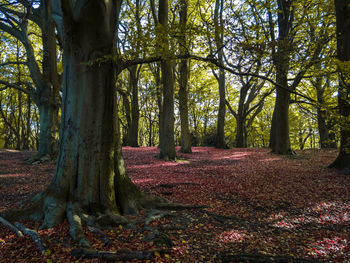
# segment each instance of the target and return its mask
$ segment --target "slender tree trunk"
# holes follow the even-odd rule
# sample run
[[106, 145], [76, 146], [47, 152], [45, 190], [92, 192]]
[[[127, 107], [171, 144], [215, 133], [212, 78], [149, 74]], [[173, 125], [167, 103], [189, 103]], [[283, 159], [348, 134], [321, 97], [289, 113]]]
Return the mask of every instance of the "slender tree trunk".
[[341, 141], [339, 154], [335, 161], [330, 166], [342, 171], [347, 174], [350, 174], [350, 103], [350, 74], [349, 70], [350, 56], [350, 0], [335, 0], [336, 16], [337, 40], [337, 57], [343, 64], [339, 65], [339, 77], [338, 102], [340, 117], [341, 137]]
[[[227, 148], [225, 140], [225, 124], [226, 106], [225, 99], [226, 101], [225, 94], [225, 71], [220, 68], [219, 71], [218, 81], [219, 91], [219, 105], [217, 123], [217, 129], [216, 133], [215, 146], [218, 148]], [[224, 51], [223, 50], [223, 8], [224, 0], [216, 0], [215, 9], [214, 19], [215, 29], [215, 37], [216, 45], [218, 52], [218, 59], [220, 64], [223, 64]]]
[[32, 103], [31, 98], [28, 94], [27, 96], [27, 108], [26, 125], [26, 133], [24, 145], [24, 148], [28, 150], [30, 149], [30, 144], [31, 126], [31, 111]]
[[[180, 73], [179, 80], [179, 105], [181, 128], [181, 151], [185, 153], [192, 153], [191, 144], [192, 144], [191, 140], [191, 136], [189, 127], [188, 112], [188, 76], [189, 72], [188, 67], [188, 60], [184, 59], [180, 61], [179, 69]], [[187, 0], [180, 0], [180, 9], [179, 13], [180, 19], [180, 25], [181, 35], [179, 39], [180, 50], [183, 55], [186, 54], [187, 43], [186, 38], [187, 14]]]
[[248, 86], [247, 85], [242, 83], [243, 85], [240, 90], [239, 103], [237, 112], [236, 117], [236, 147], [241, 148], [246, 147], [245, 132], [246, 118], [246, 114], [244, 110], [245, 107], [244, 102], [245, 102], [248, 90]]
[[[317, 119], [318, 125], [319, 143], [321, 148], [336, 148], [337, 146], [335, 139], [335, 132], [331, 131], [332, 127], [332, 123], [329, 119], [328, 112], [324, 107], [325, 106], [324, 93], [327, 87], [329, 87], [329, 81], [326, 81], [326, 83], [323, 83], [323, 76], [319, 73], [315, 78], [313, 85], [315, 87], [317, 95]], [[315, 65], [315, 70], [320, 73], [321, 70], [321, 64], [320, 62]]]
[[167, 33], [168, 23], [168, 0], [159, 0], [159, 12], [158, 16], [159, 22], [162, 28], [162, 34], [161, 39], [163, 39], [161, 48], [162, 52], [163, 58], [161, 62], [161, 78], [163, 94], [162, 113], [160, 127], [161, 134], [160, 135], [160, 158], [166, 160], [174, 160], [176, 156], [174, 137], [174, 81], [173, 76], [172, 63], [170, 59], [168, 58], [169, 54], [169, 46]]
[[320, 143], [320, 147], [323, 148], [336, 148], [337, 146], [335, 139], [335, 134], [331, 129], [332, 127], [331, 122], [328, 118], [328, 114], [326, 109], [322, 109], [322, 105], [324, 105], [323, 90], [321, 90], [322, 88], [321, 89], [317, 89], [317, 103], [318, 101], [319, 105], [317, 108], [317, 114], [318, 130]]
[[130, 80], [132, 88], [131, 112], [131, 123], [129, 133], [128, 132], [129, 138], [129, 145], [133, 147], [137, 147], [139, 146], [138, 142], [139, 122], [139, 109], [138, 88], [138, 77], [137, 66], [133, 66], [129, 69], [130, 75]]

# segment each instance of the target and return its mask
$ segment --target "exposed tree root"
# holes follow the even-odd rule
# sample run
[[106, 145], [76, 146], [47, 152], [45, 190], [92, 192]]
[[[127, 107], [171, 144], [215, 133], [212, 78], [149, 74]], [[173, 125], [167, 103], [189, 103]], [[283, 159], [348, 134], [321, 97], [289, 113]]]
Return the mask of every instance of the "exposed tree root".
[[105, 233], [101, 230], [97, 228], [90, 226], [88, 226], [89, 231], [91, 231], [93, 233], [98, 235], [101, 239], [105, 246], [109, 246], [111, 245], [111, 241], [110, 240]]
[[147, 216], [145, 220], [143, 221], [145, 225], [146, 226], [150, 224], [152, 222], [162, 218], [166, 216], [171, 216], [173, 215], [169, 212], [166, 212], [158, 210], [150, 210], [147, 214]]
[[291, 263], [289, 262], [298, 263], [320, 263], [325, 261], [314, 260], [314, 259], [309, 260], [309, 259], [298, 258], [290, 256], [280, 255], [276, 255], [254, 254], [234, 254], [226, 253], [228, 254], [222, 253], [224, 254], [219, 254], [219, 255], [218, 259], [222, 262], [242, 262], [263, 263], [267, 263], [271, 262], [282, 263]]
[[155, 253], [164, 254], [170, 253], [172, 251], [169, 249], [164, 249], [145, 251], [138, 251], [122, 250], [115, 252], [98, 251], [92, 250], [79, 249], [75, 249], [70, 251], [70, 254], [79, 259], [99, 259], [109, 261], [120, 261], [143, 260], [150, 260], [155, 257]]
[[37, 246], [40, 252], [43, 254], [47, 253], [48, 248], [41, 238], [39, 234], [35, 231], [31, 229], [27, 228], [23, 225], [18, 222], [15, 222], [14, 225], [25, 234], [29, 236], [34, 242]]
[[0, 215], [0, 223], [1, 223], [5, 226], [12, 231], [16, 233], [17, 236], [21, 238], [22, 236], [23, 238], [23, 235], [21, 231], [15, 226], [8, 221], [2, 217]]
[[48, 163], [53, 160], [52, 159], [50, 155], [38, 156], [37, 155], [35, 156], [30, 158], [25, 161], [29, 164], [36, 165], [41, 164]]

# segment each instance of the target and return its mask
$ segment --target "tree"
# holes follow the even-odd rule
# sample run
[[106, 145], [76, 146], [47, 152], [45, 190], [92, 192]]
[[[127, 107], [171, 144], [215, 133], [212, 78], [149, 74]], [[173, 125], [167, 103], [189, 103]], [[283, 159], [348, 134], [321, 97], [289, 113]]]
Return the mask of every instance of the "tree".
[[[276, 82], [284, 87], [288, 87], [288, 75], [290, 60], [290, 40], [289, 36], [292, 26], [294, 15], [291, 7], [292, 1], [286, 0], [278, 0], [278, 31], [279, 33], [277, 43], [277, 50], [273, 52], [273, 62], [276, 68]], [[272, 122], [270, 140], [270, 147], [274, 153], [284, 154], [291, 153], [289, 134], [289, 120], [288, 115], [290, 100], [290, 93], [286, 90], [276, 86], [276, 99]], [[274, 41], [274, 28], [271, 29], [272, 38]], [[272, 16], [270, 12], [270, 17]]]
[[350, 65], [350, 0], [335, 0], [336, 19], [337, 41], [337, 57], [339, 61], [339, 78], [338, 103], [340, 116], [341, 136], [341, 143], [338, 157], [336, 159], [329, 167], [335, 168], [344, 172], [350, 174]]
[[174, 82], [173, 67], [172, 62], [169, 57], [170, 57], [169, 43], [168, 34], [168, 0], [159, 0], [158, 19], [158, 26], [155, 28], [158, 28], [158, 38], [160, 42], [160, 51], [162, 55], [161, 66], [161, 79], [163, 95], [162, 106], [162, 110], [160, 126], [160, 153], [159, 158], [166, 160], [174, 160], [176, 156], [174, 137]]
[[[217, 121], [217, 128], [215, 144], [216, 148], [226, 148], [227, 146], [225, 140], [225, 117], [226, 113], [225, 82], [225, 70], [219, 67], [219, 74], [214, 74], [217, 79], [219, 88], [219, 107]], [[215, 5], [214, 15], [215, 35], [215, 40], [217, 51], [219, 64], [223, 64], [224, 58], [224, 23], [223, 19], [224, 5], [224, 0], [216, 0]]]
[[36, 197], [34, 205], [24, 211], [11, 211], [3, 215], [9, 219], [19, 217], [43, 221], [42, 227], [53, 227], [67, 218], [70, 225], [70, 234], [72, 238], [83, 246], [89, 246], [83, 234], [82, 224], [96, 225], [115, 225], [125, 221], [119, 214], [135, 213], [142, 207], [150, 205], [154, 199], [143, 194], [131, 181], [126, 173], [121, 151], [116, 102], [116, 67], [122, 62], [118, 59], [111, 60], [115, 55], [115, 45], [117, 20], [121, 6], [122, 0], [98, 0], [94, 1], [80, 0], [73, 3], [68, 0], [63, 0], [55, 3], [55, 9], [62, 5], [62, 14], [64, 49], [62, 113], [59, 148], [55, 175], [51, 183], [45, 191]]
[[[30, 95], [32, 99], [39, 108], [40, 118], [40, 140], [38, 152], [36, 158], [40, 158], [46, 155], [56, 156], [57, 147], [59, 123], [58, 119], [60, 82], [57, 72], [56, 51], [56, 46], [55, 25], [52, 19], [52, 13], [51, 0], [41, 0], [39, 8], [33, 10], [32, 5], [29, 1], [22, 1], [25, 11], [23, 12], [7, 8], [6, 5], [0, 6], [0, 10], [6, 18], [0, 22], [0, 29], [9, 34], [20, 41], [26, 50], [27, 60], [25, 64], [27, 65], [33, 82], [35, 84], [35, 88], [31, 85], [27, 83], [26, 88], [22, 88], [17, 85], [8, 85], [12, 83], [1, 82], [6, 86], [18, 89]], [[29, 18], [41, 29], [41, 34], [43, 46], [42, 71], [36, 57], [33, 45], [29, 37], [28, 26]]]
[[[179, 67], [179, 106], [181, 126], [181, 151], [185, 153], [191, 153], [192, 151], [191, 146], [192, 142], [189, 128], [188, 111], [188, 76], [189, 72], [188, 67], [188, 59], [181, 59]], [[182, 55], [185, 55], [187, 51], [187, 42], [186, 40], [187, 36], [186, 31], [188, 10], [187, 12], [187, 0], [180, 0], [179, 5], [180, 3], [179, 17], [180, 15], [180, 34], [179, 41], [180, 51]]]

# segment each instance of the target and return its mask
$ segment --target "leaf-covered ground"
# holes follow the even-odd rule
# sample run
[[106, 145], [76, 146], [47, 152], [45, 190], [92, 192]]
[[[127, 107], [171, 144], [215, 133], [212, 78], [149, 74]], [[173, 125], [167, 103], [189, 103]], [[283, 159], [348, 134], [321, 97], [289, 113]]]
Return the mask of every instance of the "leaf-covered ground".
[[[301, 150], [296, 157], [283, 157], [275, 155], [264, 149], [238, 149], [222, 150], [204, 147], [195, 147], [192, 154], [177, 153], [180, 159], [176, 162], [164, 162], [155, 158], [159, 149], [152, 147], [135, 148], [125, 147], [123, 151], [128, 173], [136, 184], [145, 191], [165, 197], [174, 202], [186, 204], [202, 205], [206, 208], [172, 210], [152, 215], [146, 212], [134, 219], [140, 223], [133, 227], [123, 226], [103, 231], [110, 242], [106, 243], [97, 235], [86, 229], [86, 234], [95, 250], [128, 252], [136, 250], [149, 251], [164, 248], [167, 252], [155, 252], [150, 260], [132, 262], [272, 262], [350, 262], [350, 177], [338, 173], [325, 167], [335, 158], [337, 152], [332, 150]], [[24, 160], [34, 154], [30, 152], [0, 151], [0, 211], [22, 206], [25, 200], [44, 189], [50, 181], [54, 172], [54, 164], [28, 165]], [[96, 259], [78, 259], [70, 255], [70, 251], [77, 246], [71, 242], [68, 232], [68, 224], [64, 223], [54, 229], [38, 230], [40, 224], [26, 220], [23, 224], [32, 229], [37, 229], [49, 249], [48, 253], [42, 256], [33, 241], [29, 237], [19, 238], [0, 223], [0, 262], [81, 262], [101, 262]]]

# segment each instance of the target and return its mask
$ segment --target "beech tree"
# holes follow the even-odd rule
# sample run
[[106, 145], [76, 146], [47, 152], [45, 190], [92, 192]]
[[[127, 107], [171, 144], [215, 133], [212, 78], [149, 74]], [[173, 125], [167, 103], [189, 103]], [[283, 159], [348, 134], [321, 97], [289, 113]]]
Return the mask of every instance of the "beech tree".
[[[189, 127], [188, 112], [188, 83], [189, 65], [188, 67], [189, 59], [181, 59], [179, 66], [179, 106], [181, 126], [181, 151], [185, 153], [192, 153], [191, 144], [192, 144], [190, 131]], [[180, 8], [179, 12], [180, 24], [179, 23], [180, 28], [179, 47], [181, 55], [186, 55], [187, 51], [187, 33], [186, 33], [188, 10], [187, 0], [180, 0], [179, 2]]]
[[55, 2], [56, 14], [60, 14], [60, 5], [62, 13], [64, 52], [62, 118], [58, 156], [55, 175], [51, 183], [45, 191], [37, 196], [33, 205], [24, 211], [10, 211], [4, 214], [7, 219], [22, 218], [29, 218], [35, 220], [43, 220], [42, 228], [54, 227], [67, 217], [71, 227], [70, 234], [75, 241], [79, 242], [81, 246], [89, 246], [84, 236], [82, 227], [83, 223], [91, 225], [116, 225], [126, 221], [119, 215], [137, 212], [140, 208], [150, 206], [155, 203], [155, 198], [142, 193], [131, 181], [126, 173], [121, 151], [116, 102], [116, 78], [117, 68], [121, 63], [120, 59], [111, 60], [110, 57], [115, 57], [116, 45], [116, 29], [122, 0], [98, 0], [94, 1], [80, 0], [73, 2], [66, 0]]
[[[226, 102], [225, 94], [225, 90], [226, 86], [225, 81], [225, 70], [219, 67], [219, 73], [214, 75], [217, 78], [219, 91], [219, 105], [217, 123], [217, 129], [215, 143], [216, 148], [226, 148], [227, 146], [225, 140], [225, 123], [226, 107], [225, 100]], [[223, 19], [224, 5], [224, 0], [216, 0], [215, 4], [214, 15], [215, 37], [215, 41], [217, 50], [218, 58], [218, 62], [223, 65], [224, 57], [224, 23]]]
[[161, 66], [161, 80], [163, 96], [162, 99], [162, 110], [160, 126], [159, 131], [160, 129], [159, 147], [160, 145], [160, 158], [166, 160], [174, 160], [176, 157], [175, 145], [174, 136], [174, 82], [173, 67], [172, 62], [170, 58], [169, 41], [168, 32], [168, 0], [159, 0], [158, 17], [158, 22], [157, 20], [158, 28], [157, 32], [160, 45], [160, 51], [162, 55]]
[[[30, 83], [25, 83], [25, 88], [3, 80], [0, 81], [4, 86], [17, 89], [28, 94], [38, 107], [40, 115], [40, 136], [38, 153], [35, 159], [39, 159], [44, 156], [48, 155], [52, 157], [56, 155], [57, 151], [59, 122], [58, 118], [59, 104], [59, 93], [61, 85], [57, 71], [55, 25], [52, 16], [51, 0], [41, 0], [38, 8], [34, 9], [30, 1], [21, 1], [22, 10], [18, 10], [9, 8], [5, 4], [0, 6], [0, 11], [5, 18], [0, 21], [0, 30], [4, 31], [21, 42], [26, 51], [27, 60], [25, 63], [29, 69], [30, 75], [35, 86]], [[41, 35], [43, 47], [42, 70], [36, 57], [33, 44], [29, 37], [28, 24], [31, 19], [41, 30]], [[16, 2], [11, 5], [17, 6]]]
[[350, 174], [350, 0], [335, 0], [336, 19], [337, 39], [337, 52], [339, 75], [338, 103], [340, 116], [341, 136], [341, 141], [339, 154], [335, 161], [329, 166], [335, 168], [336, 168], [346, 173]]

